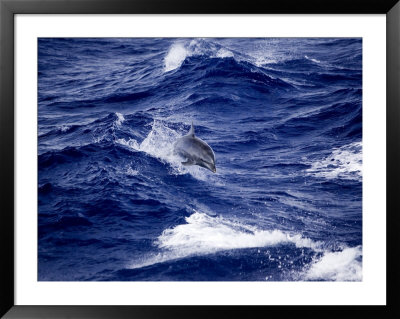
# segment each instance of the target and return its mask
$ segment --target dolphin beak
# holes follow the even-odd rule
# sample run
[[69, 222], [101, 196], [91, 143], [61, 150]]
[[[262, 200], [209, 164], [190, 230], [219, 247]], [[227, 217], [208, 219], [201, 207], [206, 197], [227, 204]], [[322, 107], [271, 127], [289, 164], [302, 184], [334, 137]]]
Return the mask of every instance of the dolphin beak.
[[216, 173], [216, 168], [215, 164], [206, 162], [201, 163], [199, 166], [201, 166], [213, 172], [214, 173]]

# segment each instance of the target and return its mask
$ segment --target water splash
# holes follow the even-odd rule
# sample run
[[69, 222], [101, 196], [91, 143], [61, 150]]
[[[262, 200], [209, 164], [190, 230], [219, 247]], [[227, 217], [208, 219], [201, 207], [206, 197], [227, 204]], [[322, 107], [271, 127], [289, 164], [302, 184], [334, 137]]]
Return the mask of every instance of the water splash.
[[[165, 164], [168, 164], [170, 168], [170, 174], [175, 175], [180, 175], [189, 174], [196, 179], [204, 181], [210, 181], [218, 182], [218, 178], [216, 174], [209, 172], [203, 168], [194, 165], [192, 166], [183, 166], [181, 163], [183, 159], [173, 153], [173, 145], [176, 140], [182, 136], [179, 133], [169, 128], [160, 120], [154, 120], [152, 124], [151, 130], [145, 139], [140, 143], [136, 140], [132, 138], [127, 140], [123, 139], [117, 139], [116, 143], [123, 145], [135, 151], [143, 152], [151, 156], [156, 158]], [[216, 184], [221, 184], [220, 182]]]

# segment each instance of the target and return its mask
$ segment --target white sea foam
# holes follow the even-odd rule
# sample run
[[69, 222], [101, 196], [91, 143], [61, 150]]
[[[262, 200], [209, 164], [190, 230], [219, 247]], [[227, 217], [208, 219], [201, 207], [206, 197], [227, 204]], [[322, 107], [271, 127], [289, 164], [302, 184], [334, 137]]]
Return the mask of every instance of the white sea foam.
[[129, 166], [126, 172], [126, 174], [130, 176], [134, 176], [138, 175], [139, 171], [137, 170], [135, 170], [130, 167]]
[[308, 60], [318, 64], [324, 63], [319, 60], [308, 56], [301, 55], [295, 52], [284, 52], [274, 43], [268, 42], [253, 48], [249, 51], [243, 52], [237, 48], [233, 49], [226, 46], [224, 47], [207, 39], [194, 39], [190, 41], [180, 40], [172, 44], [164, 58], [164, 72], [168, 72], [179, 68], [187, 57], [198, 56], [206, 56], [212, 58], [221, 58], [234, 57], [238, 62], [245, 61], [259, 67], [269, 68], [274, 64], [281, 63], [290, 60], [303, 57]]
[[157, 245], [161, 248], [177, 251], [186, 255], [195, 254], [203, 254], [223, 250], [272, 246], [282, 243], [293, 243], [298, 247], [309, 247], [317, 248], [317, 244], [308, 239], [304, 238], [297, 234], [292, 234], [285, 233], [279, 230], [259, 230], [254, 227], [227, 220], [221, 217], [212, 217], [200, 212], [197, 212], [186, 218], [186, 223], [164, 231], [158, 239]]
[[[187, 41], [180, 40], [171, 45], [164, 59], [164, 72], [172, 71], [180, 67], [187, 57], [198, 56], [206, 56], [210, 58], [225, 58], [234, 57], [238, 62], [245, 61], [259, 67], [264, 67], [270, 64], [276, 64], [293, 58], [293, 54], [284, 54], [280, 53], [277, 47], [269, 45], [265, 47], [261, 46], [251, 51], [241, 52], [237, 49], [234, 50], [228, 47], [222, 47], [220, 45], [206, 39], [194, 39], [189, 42]], [[312, 59], [314, 62], [318, 63], [318, 60]]]
[[59, 128], [62, 133], [66, 133], [65, 132], [69, 131], [72, 126], [70, 125], [63, 125]]
[[362, 181], [362, 142], [355, 142], [333, 150], [329, 156], [311, 164], [311, 168], [307, 169], [306, 172], [314, 176], [330, 179], [335, 179], [337, 178]]
[[233, 57], [235, 55], [232, 52], [223, 48], [222, 48], [218, 50], [216, 54], [216, 57], [221, 58]]
[[[320, 254], [309, 264], [305, 265], [303, 270], [295, 276], [299, 279], [304, 280], [354, 281], [362, 281], [362, 264], [361, 259], [362, 253], [361, 246], [349, 248], [345, 247], [340, 251], [334, 252], [325, 249], [323, 243], [314, 241], [299, 234], [286, 232], [279, 230], [261, 230], [254, 226], [247, 225], [221, 217], [210, 216], [196, 211], [185, 219], [186, 223], [164, 230], [154, 243], [159, 249], [159, 253], [148, 256], [128, 266], [130, 268], [140, 268], [156, 264], [188, 257], [207, 255], [222, 251], [238, 249], [270, 247], [280, 245], [293, 244], [298, 248], [308, 248]], [[266, 254], [266, 258], [270, 259], [272, 257]]]
[[304, 57], [308, 60], [309, 60], [315, 63], [319, 63], [318, 64], [322, 62], [316, 59], [312, 58], [311, 58], [306, 55]]
[[120, 126], [125, 120], [124, 116], [123, 115], [123, 114], [116, 112], [117, 119], [115, 123]]
[[183, 43], [174, 43], [170, 48], [168, 53], [164, 59], [164, 71], [166, 72], [179, 68], [189, 53], [189, 51], [185, 48]]
[[280, 61], [276, 58], [269, 57], [263, 56], [257, 56], [253, 58], [251, 62], [252, 62], [258, 67], [264, 67], [269, 64], [275, 64], [279, 62]]
[[190, 256], [211, 254], [219, 251], [246, 248], [251, 248], [275, 246], [281, 244], [294, 244], [299, 248], [308, 248], [319, 251], [321, 243], [315, 242], [298, 234], [291, 234], [278, 230], [260, 230], [255, 227], [243, 224], [220, 217], [213, 217], [203, 213], [197, 212], [186, 218], [186, 223], [164, 230], [155, 243], [155, 244], [161, 251], [159, 254], [152, 256], [130, 266], [132, 268], [139, 268], [158, 263]]
[[196, 56], [207, 56], [211, 58], [222, 58], [233, 57], [234, 55], [232, 52], [225, 48], [221, 48], [210, 42], [203, 40], [198, 40], [196, 39], [189, 42], [180, 41], [175, 43], [170, 47], [168, 52], [164, 59], [164, 72], [168, 72], [179, 68], [187, 57]]
[[327, 252], [319, 259], [314, 262], [306, 273], [305, 278], [309, 280], [319, 280], [342, 281], [362, 281], [362, 260], [361, 262], [362, 251], [361, 246], [356, 246], [358, 247], [346, 248], [338, 252]]

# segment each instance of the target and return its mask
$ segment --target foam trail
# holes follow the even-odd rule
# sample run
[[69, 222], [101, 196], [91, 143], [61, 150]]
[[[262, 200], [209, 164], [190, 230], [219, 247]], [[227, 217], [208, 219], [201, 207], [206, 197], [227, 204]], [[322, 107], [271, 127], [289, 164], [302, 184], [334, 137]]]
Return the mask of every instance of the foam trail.
[[361, 260], [362, 252], [361, 246], [356, 246], [358, 247], [346, 248], [339, 252], [327, 252], [320, 259], [315, 261], [305, 275], [306, 280], [319, 280], [342, 281], [362, 281], [362, 264]]

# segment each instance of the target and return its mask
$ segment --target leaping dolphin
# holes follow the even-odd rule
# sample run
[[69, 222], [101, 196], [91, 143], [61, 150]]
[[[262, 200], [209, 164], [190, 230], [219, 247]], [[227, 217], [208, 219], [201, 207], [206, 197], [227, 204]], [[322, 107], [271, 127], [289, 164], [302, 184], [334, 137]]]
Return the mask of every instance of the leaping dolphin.
[[194, 127], [192, 123], [188, 134], [180, 138], [175, 142], [174, 147], [174, 153], [186, 159], [186, 161], [181, 163], [186, 166], [189, 165], [197, 165], [205, 168], [210, 170], [216, 174], [215, 157], [214, 152], [208, 144], [202, 140], [195, 136]]

